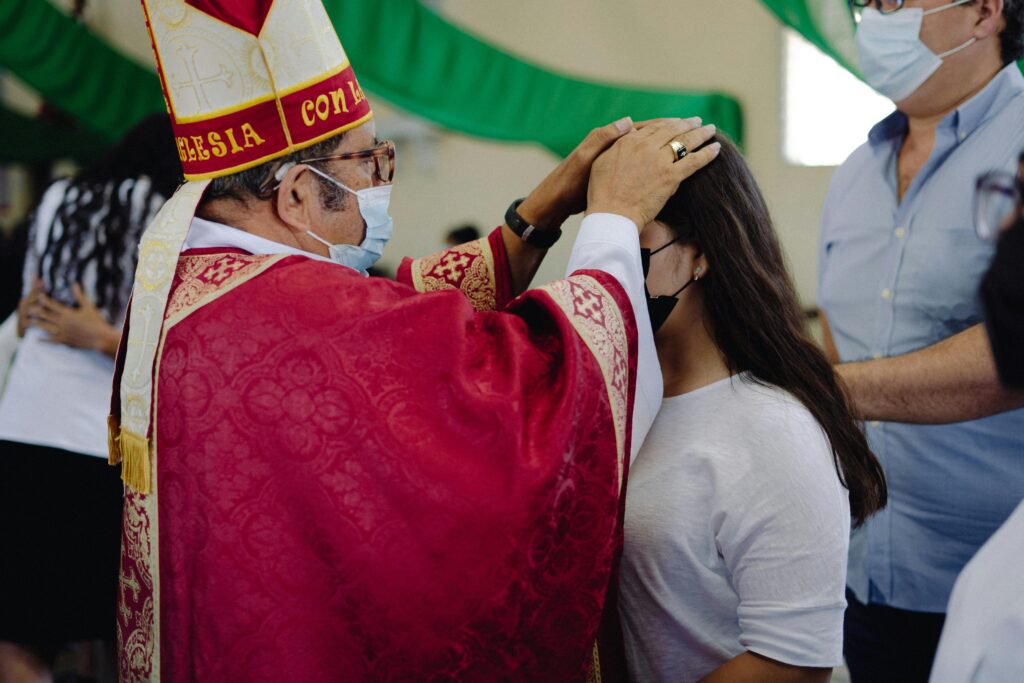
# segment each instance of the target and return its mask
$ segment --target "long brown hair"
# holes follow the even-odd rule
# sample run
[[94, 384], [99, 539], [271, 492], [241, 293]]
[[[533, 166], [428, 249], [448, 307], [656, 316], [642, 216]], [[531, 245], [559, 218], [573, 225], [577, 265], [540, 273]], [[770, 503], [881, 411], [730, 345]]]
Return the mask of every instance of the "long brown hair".
[[755, 382], [777, 386], [795, 396], [814, 416], [829, 439], [839, 480], [849, 490], [851, 514], [856, 527], [887, 503], [887, 490], [883, 470], [869, 448], [861, 426], [852, 417], [849, 399], [829, 362], [805, 329], [804, 319], [764, 198], [742, 155], [730, 141], [718, 135], [722, 148], [717, 159], [683, 183], [658, 216], [682, 242], [696, 246], [706, 255], [710, 272], [698, 282], [702, 288], [706, 325], [732, 372], [748, 372]]

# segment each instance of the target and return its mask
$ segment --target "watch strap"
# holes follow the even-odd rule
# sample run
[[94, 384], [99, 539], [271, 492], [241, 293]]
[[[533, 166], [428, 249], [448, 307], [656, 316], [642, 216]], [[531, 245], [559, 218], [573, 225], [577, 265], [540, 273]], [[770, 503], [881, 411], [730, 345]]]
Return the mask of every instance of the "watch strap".
[[519, 198], [512, 202], [505, 214], [505, 224], [526, 243], [538, 248], [547, 249], [556, 243], [563, 233], [559, 227], [553, 230], [541, 230], [530, 224], [518, 213], [518, 208], [525, 198]]

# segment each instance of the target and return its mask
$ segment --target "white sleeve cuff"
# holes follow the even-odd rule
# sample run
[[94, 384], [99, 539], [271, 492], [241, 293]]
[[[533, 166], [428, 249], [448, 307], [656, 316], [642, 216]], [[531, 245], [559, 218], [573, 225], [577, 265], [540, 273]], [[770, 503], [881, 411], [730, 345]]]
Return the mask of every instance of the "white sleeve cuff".
[[594, 213], [583, 218], [567, 267], [567, 277], [579, 270], [591, 269], [606, 272], [617, 280], [626, 292], [632, 306], [638, 332], [638, 348], [636, 394], [633, 408], [631, 462], [636, 455], [660, 407], [663, 391], [663, 381], [658, 362], [647, 306], [640, 255], [639, 234], [636, 223], [618, 214]]

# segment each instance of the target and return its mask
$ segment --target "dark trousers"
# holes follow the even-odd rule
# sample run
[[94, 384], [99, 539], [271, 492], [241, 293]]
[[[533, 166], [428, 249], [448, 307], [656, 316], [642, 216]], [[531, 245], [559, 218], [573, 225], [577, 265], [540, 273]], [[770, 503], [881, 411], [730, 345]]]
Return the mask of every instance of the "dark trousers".
[[844, 656], [851, 675], [851, 683], [927, 683], [946, 614], [918, 612], [894, 608], [878, 604], [865, 605], [859, 602], [851, 591], [847, 590], [848, 607], [845, 614], [844, 633]]
[[47, 659], [65, 642], [98, 639], [114, 642], [121, 528], [122, 486], [116, 469], [109, 467], [104, 459], [45, 447], [0, 441], [0, 639], [30, 646]]

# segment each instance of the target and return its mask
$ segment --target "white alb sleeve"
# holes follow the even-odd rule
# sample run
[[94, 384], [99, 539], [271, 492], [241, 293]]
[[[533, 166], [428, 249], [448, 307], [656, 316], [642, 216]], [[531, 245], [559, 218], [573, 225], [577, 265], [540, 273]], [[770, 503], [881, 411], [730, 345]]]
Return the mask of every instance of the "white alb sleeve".
[[620, 215], [596, 212], [583, 219], [568, 262], [567, 277], [579, 270], [589, 269], [603, 271], [615, 278], [627, 293], [632, 306], [638, 332], [638, 346], [636, 391], [633, 409], [631, 453], [631, 462], [635, 457], [660, 408], [663, 392], [663, 382], [654, 342], [646, 301], [641, 261], [638, 229], [632, 221]]

